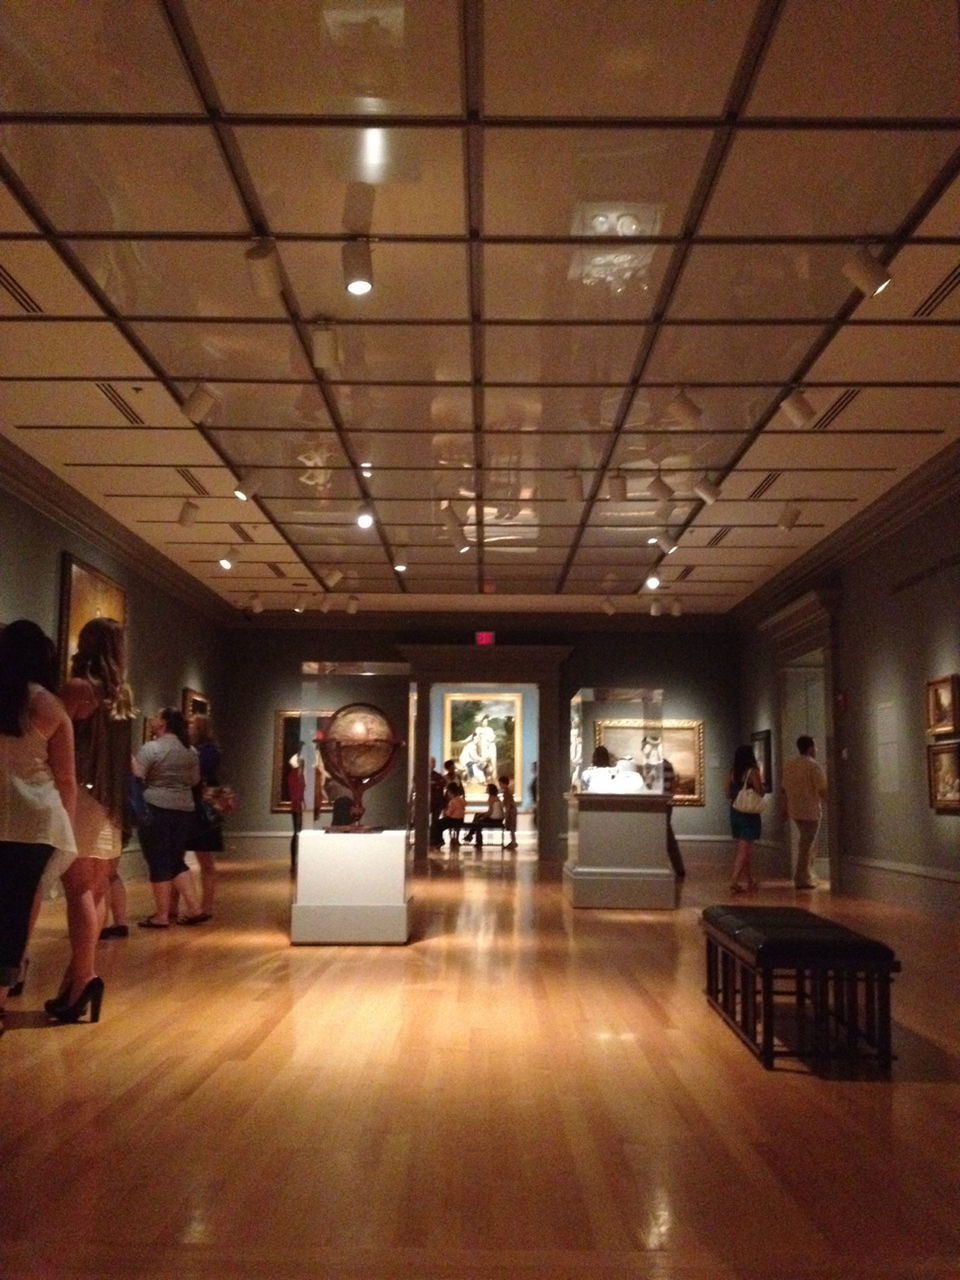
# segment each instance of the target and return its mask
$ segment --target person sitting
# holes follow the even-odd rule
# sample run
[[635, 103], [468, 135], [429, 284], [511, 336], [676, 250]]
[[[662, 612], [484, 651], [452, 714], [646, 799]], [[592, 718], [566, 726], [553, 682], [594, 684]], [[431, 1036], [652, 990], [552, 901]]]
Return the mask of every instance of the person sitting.
[[487, 808], [475, 815], [463, 839], [468, 843], [474, 840], [478, 856], [482, 856], [482, 829], [493, 827], [502, 827], [504, 819], [504, 810], [497, 785], [492, 783], [487, 785]]
[[501, 774], [498, 780], [500, 785], [504, 816], [504, 827], [509, 836], [508, 844], [504, 845], [506, 849], [512, 851], [517, 849], [516, 833], [517, 827], [517, 804], [511, 785], [511, 778], [505, 774]]
[[434, 847], [442, 847], [443, 841], [443, 832], [450, 830], [450, 849], [459, 849], [459, 842], [460, 831], [465, 821], [466, 811], [466, 802], [463, 788], [459, 783], [454, 781], [449, 784], [447, 788], [448, 799], [437, 825], [436, 840]]

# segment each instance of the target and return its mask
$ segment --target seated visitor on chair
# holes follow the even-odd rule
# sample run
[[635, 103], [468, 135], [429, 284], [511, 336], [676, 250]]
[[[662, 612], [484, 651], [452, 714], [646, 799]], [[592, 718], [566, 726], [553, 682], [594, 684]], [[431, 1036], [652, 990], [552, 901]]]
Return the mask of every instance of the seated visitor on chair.
[[463, 838], [465, 842], [475, 841], [478, 854], [482, 853], [482, 831], [486, 828], [502, 828], [504, 819], [504, 811], [497, 785], [492, 783], [487, 785], [487, 808], [475, 815], [466, 833]]
[[457, 782], [451, 782], [447, 788], [447, 801], [436, 827], [435, 836], [431, 838], [431, 847], [442, 848], [444, 831], [450, 830], [450, 849], [459, 848], [460, 831], [465, 822], [466, 812], [466, 803], [463, 787]]
[[504, 826], [509, 838], [504, 848], [512, 851], [517, 848], [516, 832], [517, 828], [517, 806], [509, 775], [503, 774], [499, 778], [504, 816]]

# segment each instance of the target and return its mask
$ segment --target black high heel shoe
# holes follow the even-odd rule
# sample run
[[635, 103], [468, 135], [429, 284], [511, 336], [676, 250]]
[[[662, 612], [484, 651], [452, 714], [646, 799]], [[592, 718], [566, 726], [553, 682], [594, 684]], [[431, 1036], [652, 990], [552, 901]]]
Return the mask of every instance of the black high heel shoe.
[[27, 971], [29, 964], [29, 960], [25, 957], [21, 962], [18, 978], [16, 982], [8, 988], [8, 997], [18, 997], [23, 993]]
[[89, 1006], [91, 1023], [98, 1023], [104, 992], [103, 978], [95, 977], [88, 981], [76, 1001], [72, 1004], [48, 1001], [45, 1006], [50, 1016], [62, 1023], [75, 1023], [80, 1021]]

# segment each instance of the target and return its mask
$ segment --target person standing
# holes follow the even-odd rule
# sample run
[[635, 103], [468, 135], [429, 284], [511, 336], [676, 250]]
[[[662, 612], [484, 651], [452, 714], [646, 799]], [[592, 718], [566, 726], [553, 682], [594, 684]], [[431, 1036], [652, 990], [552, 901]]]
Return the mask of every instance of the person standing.
[[827, 794], [827, 782], [826, 775], [816, 759], [816, 747], [813, 737], [801, 734], [796, 743], [798, 755], [787, 761], [783, 768], [781, 782], [781, 815], [784, 821], [792, 820], [798, 831], [798, 849], [794, 881], [796, 889], [805, 890], [818, 888], [818, 883], [812, 869], [813, 852], [822, 814], [822, 804]]
[[518, 848], [516, 840], [518, 812], [516, 800], [512, 787], [512, 780], [509, 775], [503, 774], [498, 779], [500, 787], [504, 818], [504, 828], [510, 839], [504, 847], [510, 851], [514, 851]]
[[[39, 626], [26, 618], [10, 623], [0, 634], [0, 1031], [8, 989], [17, 985], [30, 927], [32, 909], [43, 872], [56, 847], [67, 854], [76, 852], [72, 823], [77, 796], [73, 727], [64, 706], [52, 691], [55, 685], [55, 648]], [[76, 1021], [90, 1004], [92, 1021], [98, 1020], [103, 989], [102, 981], [96, 976], [78, 994], [65, 1020]]]
[[209, 801], [206, 790], [221, 787], [220, 769], [221, 752], [208, 715], [194, 715], [189, 724], [189, 740], [197, 753], [200, 771], [200, 782], [195, 792], [195, 809], [194, 826], [188, 848], [195, 853], [200, 871], [201, 891], [201, 912], [212, 918], [217, 874], [215, 854], [224, 852], [223, 817]]
[[758, 888], [752, 870], [752, 850], [754, 841], [761, 837], [761, 812], [745, 812], [735, 808], [733, 803], [741, 789], [745, 788], [760, 797], [764, 794], [762, 779], [752, 745], [741, 745], [736, 748], [732, 766], [728, 778], [728, 798], [730, 802], [730, 815], [731, 833], [736, 843], [736, 849], [730, 889], [733, 893], [753, 892]]
[[686, 874], [681, 851], [672, 826], [673, 799], [676, 785], [676, 776], [675, 769], [670, 760], [664, 757], [662, 761], [662, 780], [663, 794], [667, 802], [666, 815], [666, 837], [668, 857], [675, 874], [679, 878], [684, 878]]
[[139, 922], [142, 928], [163, 929], [169, 927], [172, 893], [175, 887], [189, 914], [180, 919], [182, 924], [201, 924], [211, 917], [201, 909], [196, 897], [191, 874], [184, 857], [194, 818], [194, 788], [201, 780], [197, 752], [189, 744], [186, 722], [180, 710], [167, 706], [156, 717], [157, 736], [140, 748], [134, 763], [135, 772], [143, 779], [148, 820], [140, 829], [141, 844], [148, 867], [155, 903], [155, 913]]
[[297, 873], [299, 838], [302, 828], [305, 793], [305, 761], [302, 753], [304, 744], [300, 742], [297, 751], [288, 759], [286, 783], [292, 823], [292, 834], [290, 844], [290, 873], [294, 877]]

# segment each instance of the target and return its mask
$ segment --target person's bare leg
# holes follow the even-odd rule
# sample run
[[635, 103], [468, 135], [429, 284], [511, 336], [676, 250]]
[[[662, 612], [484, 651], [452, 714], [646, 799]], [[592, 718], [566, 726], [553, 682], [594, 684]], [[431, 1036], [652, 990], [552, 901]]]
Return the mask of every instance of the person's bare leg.
[[96, 976], [95, 957], [100, 928], [98, 909], [98, 888], [102, 874], [100, 860], [87, 857], [77, 857], [61, 876], [66, 898], [68, 932], [71, 949], [71, 958], [61, 986], [61, 992], [68, 996], [68, 1004], [78, 999], [86, 984]]
[[152, 919], [158, 925], [168, 924], [170, 919], [171, 901], [171, 881], [162, 881], [160, 882], [151, 882], [151, 888], [154, 897], [155, 909]]
[[200, 909], [203, 913], [212, 915], [217, 877], [218, 876], [214, 854], [208, 851], [196, 851], [195, 855], [199, 866], [201, 886], [201, 905]]
[[127, 897], [125, 885], [119, 873], [119, 858], [108, 860], [108, 880], [107, 901], [110, 916], [114, 925], [121, 926], [128, 926], [128, 918]]
[[[731, 888], [735, 887], [739, 889], [750, 888], [754, 886], [751, 865], [752, 842], [747, 840], [738, 840], [736, 846], [736, 853], [732, 873]], [[746, 884], [743, 883], [745, 876]]]
[[186, 907], [186, 918], [195, 916], [201, 913], [200, 905], [196, 895], [192, 874], [189, 870], [180, 873], [175, 877], [172, 883], [179, 894], [180, 899]]

